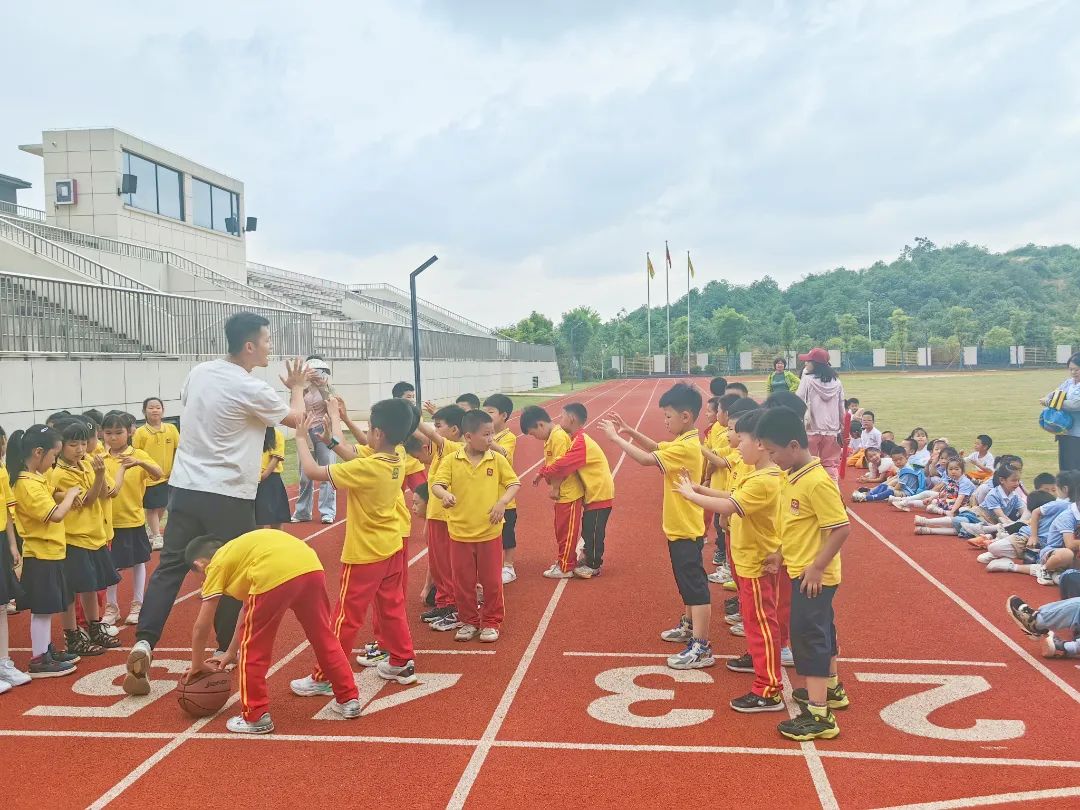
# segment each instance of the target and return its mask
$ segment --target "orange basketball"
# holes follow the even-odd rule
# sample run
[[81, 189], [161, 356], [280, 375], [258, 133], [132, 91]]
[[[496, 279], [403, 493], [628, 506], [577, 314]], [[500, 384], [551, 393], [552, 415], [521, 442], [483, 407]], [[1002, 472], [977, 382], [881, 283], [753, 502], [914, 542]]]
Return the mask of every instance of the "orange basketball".
[[227, 701], [232, 691], [231, 672], [218, 672], [204, 673], [187, 683], [181, 682], [178, 687], [178, 704], [188, 714], [195, 717], [207, 717], [219, 711]]

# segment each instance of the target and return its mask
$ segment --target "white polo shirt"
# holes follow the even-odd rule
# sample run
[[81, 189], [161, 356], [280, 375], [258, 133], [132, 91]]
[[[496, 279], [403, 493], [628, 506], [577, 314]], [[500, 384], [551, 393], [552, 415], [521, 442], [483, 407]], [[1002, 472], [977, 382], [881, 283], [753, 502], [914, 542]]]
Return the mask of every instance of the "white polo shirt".
[[189, 374], [181, 390], [182, 415], [180, 440], [170, 479], [171, 485], [178, 488], [219, 494], [253, 501], [258, 486], [263, 442], [266, 427], [278, 425], [290, 412], [289, 406], [268, 383], [233, 363], [219, 359], [197, 365]]

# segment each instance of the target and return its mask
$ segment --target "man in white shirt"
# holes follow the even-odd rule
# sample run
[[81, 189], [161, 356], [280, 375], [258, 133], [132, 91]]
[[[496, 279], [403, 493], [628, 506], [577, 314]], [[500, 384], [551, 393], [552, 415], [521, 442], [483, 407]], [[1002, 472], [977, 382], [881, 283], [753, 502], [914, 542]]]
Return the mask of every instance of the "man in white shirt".
[[[181, 390], [182, 429], [170, 481], [172, 488], [167, 525], [159, 563], [148, 584], [136, 634], [137, 641], [129, 656], [124, 691], [133, 695], [149, 695], [149, 671], [153, 647], [158, 641], [189, 567], [184, 558], [188, 543], [198, 536], [213, 535], [227, 541], [255, 529], [254, 503], [259, 477], [265, 428], [281, 424], [294, 428], [303, 415], [307, 375], [299, 358], [286, 362], [286, 375], [280, 378], [291, 393], [288, 405], [268, 383], [250, 373], [256, 367], [267, 367], [272, 348], [268, 320], [254, 313], [240, 312], [230, 317], [224, 326], [229, 354], [225, 358], [202, 363], [191, 370]], [[242, 605], [238, 600], [222, 596], [216, 612], [215, 625], [219, 650], [227, 650], [231, 641]]]

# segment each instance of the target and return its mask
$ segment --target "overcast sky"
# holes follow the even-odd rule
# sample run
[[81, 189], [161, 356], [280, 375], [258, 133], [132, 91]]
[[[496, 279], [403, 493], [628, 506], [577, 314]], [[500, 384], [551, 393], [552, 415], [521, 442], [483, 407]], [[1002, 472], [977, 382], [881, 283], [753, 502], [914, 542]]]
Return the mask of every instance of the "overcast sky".
[[518, 3], [495, 0], [307, 3], [192, 2], [177, 4], [52, 2], [45, 11], [30, 3], [9, 4], [4, 13], [6, 76], [0, 128], [0, 170], [35, 182], [23, 202], [42, 204], [40, 160], [15, 150], [48, 128], [113, 125], [245, 181], [248, 213], [259, 217], [259, 230], [248, 238], [248, 258], [350, 282], [385, 281], [407, 287], [407, 272], [435, 252], [441, 261], [422, 278], [421, 294], [490, 325], [509, 323], [536, 308], [552, 317], [582, 302], [608, 316], [644, 302], [646, 249], [658, 270], [652, 302], [663, 302], [663, 240], [670, 240], [673, 258], [672, 299], [685, 290], [685, 251], [691, 250], [699, 284], [718, 277], [745, 284], [768, 273], [784, 285], [814, 271], [893, 258], [916, 234], [944, 243], [966, 240], [996, 248], [1077, 241], [1080, 224], [1080, 2], [1016, 0], [857, 2], [650, 2], [594, 0]]

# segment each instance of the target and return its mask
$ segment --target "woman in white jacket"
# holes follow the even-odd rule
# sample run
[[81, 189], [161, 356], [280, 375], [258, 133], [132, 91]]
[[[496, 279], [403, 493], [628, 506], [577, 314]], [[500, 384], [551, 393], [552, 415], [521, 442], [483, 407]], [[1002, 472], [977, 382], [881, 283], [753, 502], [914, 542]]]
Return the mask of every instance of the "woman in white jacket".
[[798, 358], [805, 364], [797, 394], [807, 405], [805, 418], [810, 453], [820, 459], [822, 465], [834, 480], [838, 480], [842, 449], [845, 394], [836, 371], [831, 365], [828, 351], [822, 348], [815, 348]]

